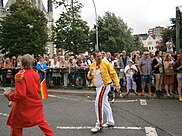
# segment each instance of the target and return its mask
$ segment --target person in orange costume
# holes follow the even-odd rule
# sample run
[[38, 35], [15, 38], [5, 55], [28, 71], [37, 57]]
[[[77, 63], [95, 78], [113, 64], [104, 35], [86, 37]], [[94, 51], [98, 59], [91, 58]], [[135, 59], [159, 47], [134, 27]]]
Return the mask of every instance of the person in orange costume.
[[22, 136], [23, 134], [23, 128], [30, 127], [38, 125], [39, 127], [46, 136], [54, 136], [54, 134], [44, 116], [43, 108], [43, 104], [40, 95], [40, 77], [39, 75], [32, 67], [34, 60], [32, 56], [28, 54], [27, 54], [23, 56], [21, 60], [23, 69], [15, 75], [15, 92], [11, 94], [10, 90], [4, 93], [5, 97], [10, 101], [16, 102], [13, 106], [7, 121], [7, 125], [11, 126], [11, 136]]

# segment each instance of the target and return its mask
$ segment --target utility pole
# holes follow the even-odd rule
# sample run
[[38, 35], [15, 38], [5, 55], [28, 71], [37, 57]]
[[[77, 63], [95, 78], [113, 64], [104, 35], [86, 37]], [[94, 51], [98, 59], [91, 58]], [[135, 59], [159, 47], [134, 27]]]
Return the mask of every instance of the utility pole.
[[176, 7], [176, 53], [179, 54], [180, 52], [180, 41], [179, 37], [180, 31], [180, 27], [179, 23], [180, 19], [180, 11], [179, 7]]
[[94, 0], [93, 1], [95, 11], [96, 23], [96, 40], [95, 51], [98, 51], [99, 50], [98, 39], [98, 19], [96, 7], [95, 2]]
[[0, 0], [0, 9], [4, 7], [3, 2], [3, 0]]

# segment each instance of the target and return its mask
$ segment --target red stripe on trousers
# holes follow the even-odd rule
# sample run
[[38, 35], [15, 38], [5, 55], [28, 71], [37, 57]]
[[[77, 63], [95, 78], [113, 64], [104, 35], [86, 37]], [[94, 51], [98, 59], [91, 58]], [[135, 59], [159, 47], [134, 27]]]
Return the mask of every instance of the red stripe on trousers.
[[106, 89], [106, 86], [103, 86], [100, 93], [99, 97], [98, 106], [98, 110], [99, 118], [100, 126], [102, 129], [102, 102], [104, 93]]

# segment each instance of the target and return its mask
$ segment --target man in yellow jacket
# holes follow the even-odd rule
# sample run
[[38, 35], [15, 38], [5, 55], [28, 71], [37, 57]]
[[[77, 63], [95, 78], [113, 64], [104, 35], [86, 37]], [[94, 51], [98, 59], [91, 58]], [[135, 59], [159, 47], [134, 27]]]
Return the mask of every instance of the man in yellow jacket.
[[[96, 88], [96, 93], [95, 108], [97, 120], [95, 127], [94, 127], [90, 130], [94, 133], [98, 132], [104, 127], [112, 127], [115, 125], [112, 113], [112, 110], [108, 101], [108, 94], [110, 90], [110, 84], [114, 81], [117, 91], [120, 91], [120, 86], [118, 76], [112, 65], [107, 61], [102, 59], [102, 56], [100, 52], [98, 51], [97, 51], [93, 53], [95, 61], [90, 65], [90, 71], [89, 71], [87, 76], [88, 78], [93, 80], [93, 84]], [[107, 118], [107, 121], [104, 125], [103, 122], [103, 112], [104, 112]]]

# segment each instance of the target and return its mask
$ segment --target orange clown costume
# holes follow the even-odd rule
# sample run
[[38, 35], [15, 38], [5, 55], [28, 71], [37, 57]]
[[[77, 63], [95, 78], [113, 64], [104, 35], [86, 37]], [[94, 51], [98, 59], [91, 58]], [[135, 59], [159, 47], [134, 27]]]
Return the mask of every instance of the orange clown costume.
[[54, 136], [53, 132], [47, 122], [44, 116], [43, 108], [43, 104], [40, 95], [40, 79], [39, 75], [34, 69], [30, 68], [25, 68], [15, 75], [15, 92], [13, 93], [9, 93], [7, 96], [8, 100], [14, 102], [14, 104], [11, 110], [9, 117], [7, 121], [7, 125], [11, 126], [11, 135], [14, 136], [22, 136], [23, 130], [23, 128], [30, 127], [38, 125], [39, 127], [46, 136]]

